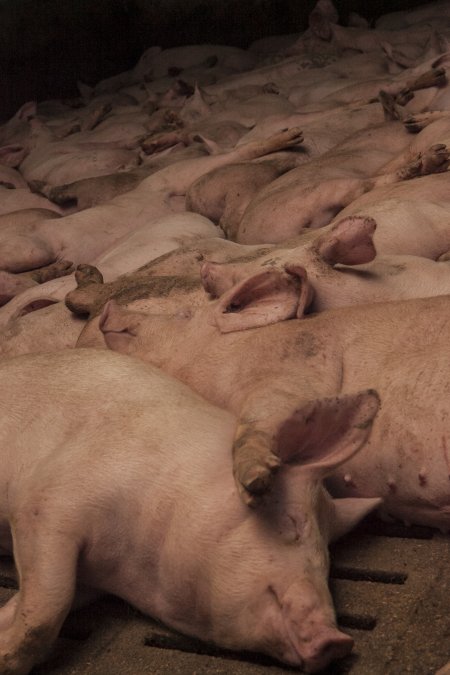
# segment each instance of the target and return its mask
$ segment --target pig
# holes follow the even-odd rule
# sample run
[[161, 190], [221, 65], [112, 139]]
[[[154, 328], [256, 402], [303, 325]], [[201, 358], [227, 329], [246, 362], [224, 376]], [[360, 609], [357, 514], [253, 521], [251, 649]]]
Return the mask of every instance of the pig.
[[299, 128], [292, 128], [261, 141], [250, 142], [231, 151], [215, 156], [201, 157], [166, 167], [144, 179], [137, 188], [119, 196], [107, 203], [64, 217], [56, 229], [51, 221], [44, 221], [37, 227], [3, 228], [0, 232], [0, 269], [15, 273], [46, 265], [61, 259], [67, 259], [77, 264], [90, 262], [126, 234], [144, 224], [154, 222], [162, 216], [184, 210], [184, 196], [191, 183], [209, 170], [240, 159], [245, 160], [272, 153], [284, 148], [297, 146], [304, 138]]
[[[12, 213], [28, 210], [35, 210], [51, 212], [54, 214], [63, 215], [63, 209], [42, 195], [33, 193], [28, 187], [21, 187], [13, 189], [0, 185], [0, 217]], [[52, 214], [50, 218], [54, 217]]]
[[397, 122], [375, 128], [370, 135], [360, 134], [317, 158], [294, 168], [294, 163], [288, 159], [267, 161], [254, 166], [249, 163], [219, 168], [200, 178], [191, 185], [186, 196], [186, 207], [211, 218], [220, 225], [230, 239], [245, 244], [279, 243], [300, 234], [304, 229], [324, 227], [346, 206], [363, 194], [377, 187], [405, 180], [418, 176], [447, 170], [449, 154], [445, 145], [435, 144], [407, 160], [394, 171], [385, 170], [383, 165], [388, 163], [396, 149], [399, 153], [408, 143], [406, 134], [388, 145], [387, 141], [398, 129]]
[[373, 239], [377, 224], [369, 218], [349, 218], [337, 223], [327, 231], [312, 231], [289, 243], [289, 247], [261, 247], [236, 245], [229, 241], [211, 239], [200, 242], [194, 248], [177, 249], [128, 275], [124, 275], [111, 283], [104, 284], [95, 267], [82, 265], [77, 272], [78, 288], [66, 294], [65, 303], [74, 313], [91, 319], [81, 333], [77, 344], [83, 346], [104, 346], [104, 341], [98, 328], [99, 316], [106, 301], [113, 298], [120, 304], [137, 311], [176, 312], [180, 303], [187, 303], [196, 310], [207, 305], [208, 301], [198, 282], [199, 275], [204, 288], [212, 298], [221, 298], [222, 307], [228, 306], [228, 298], [256, 283], [284, 283], [289, 279], [300, 284], [302, 301], [297, 307], [296, 316], [301, 319], [306, 313], [323, 311], [331, 308], [391, 300], [428, 297], [450, 293], [450, 268], [447, 262], [438, 262], [420, 256], [404, 255], [376, 255]]
[[[212, 222], [200, 215], [186, 212], [161, 218], [157, 221], [138, 228], [99, 256], [95, 262], [98, 267], [98, 279], [110, 281], [121, 275], [133, 270], [155, 258], [182, 245], [192, 245], [197, 239], [210, 236], [221, 238], [222, 234]], [[68, 261], [61, 261], [44, 268], [40, 268], [31, 273], [15, 274], [0, 271], [0, 305], [4, 301], [5, 306], [0, 308], [0, 325], [5, 326], [8, 322], [24, 313], [61, 300], [75, 287], [74, 275], [66, 276], [73, 270], [68, 268]], [[30, 281], [30, 275], [37, 283]], [[88, 279], [83, 276], [84, 285]], [[42, 286], [37, 285], [45, 281]], [[78, 276], [77, 281], [82, 281]]]
[[[274, 445], [280, 418], [305, 400], [346, 393], [363, 387], [377, 389], [383, 404], [374, 424], [367, 452], [363, 450], [355, 466], [351, 459], [337, 478], [342, 490], [362, 496], [384, 498], [383, 513], [418, 524], [450, 529], [449, 457], [446, 448], [449, 431], [447, 412], [449, 404], [448, 367], [449, 296], [380, 303], [329, 310], [299, 322], [295, 317], [303, 290], [291, 279], [274, 279], [269, 274], [257, 276], [228, 295], [226, 304], [219, 300], [197, 311], [182, 303], [174, 314], [154, 314], [129, 311], [110, 300], [104, 308], [99, 324], [108, 347], [146, 360], [186, 382], [210, 401], [229, 409], [238, 416], [238, 428], [233, 442], [234, 474], [243, 500], [255, 508], [268, 491], [282, 460]], [[430, 430], [429, 419], [435, 422]]]
[[[209, 404], [178, 381], [135, 359], [97, 350], [65, 350], [53, 355], [24, 356], [0, 362], [3, 386], [0, 397], [3, 412], [0, 433], [3, 456], [0, 486], [0, 544], [2, 552], [14, 553], [21, 588], [0, 610], [0, 672], [24, 675], [47, 653], [74, 601], [77, 587], [88, 588], [90, 593], [113, 593], [177, 630], [227, 648], [260, 651], [313, 674], [352, 649], [353, 640], [337, 629], [327, 581], [328, 557], [326, 542], [340, 535], [380, 503], [378, 499], [332, 500], [322, 486], [322, 477], [366, 444], [379, 403], [376, 393], [364, 391], [336, 398], [311, 401], [285, 422], [282, 436], [297, 434], [297, 441], [279, 474], [271, 497], [262, 511], [251, 511], [242, 506], [232, 479], [230, 450], [236, 421], [230, 414]], [[29, 417], [29, 405], [38, 395], [41, 414]]]
[[29, 312], [12, 319], [4, 326], [0, 327], [0, 358], [17, 356], [17, 355], [42, 352], [52, 352], [64, 349], [74, 348], [81, 332], [87, 322], [82, 318], [70, 312], [63, 302], [58, 302]]
[[449, 205], [449, 174], [446, 172], [441, 174], [426, 176], [394, 185], [380, 187], [359, 197], [340, 212], [338, 218], [331, 222], [330, 227], [348, 218], [371, 217], [377, 222], [377, 229], [374, 240], [377, 251], [390, 254], [397, 253], [426, 257], [436, 260], [447, 255], [450, 250]]
[[[336, 285], [344, 282], [345, 277], [332, 269], [335, 264], [357, 265], [372, 260], [375, 254], [372, 238], [375, 227], [375, 222], [363, 218], [346, 221], [318, 237], [311, 233], [298, 238], [298, 246], [284, 249], [237, 245], [227, 240], [215, 239], [205, 240], [194, 247], [181, 248], [173, 251], [168, 257], [162, 256], [132, 273], [121, 277], [105, 285], [96, 267], [87, 265], [79, 266], [77, 272], [78, 288], [68, 293], [65, 299], [66, 305], [77, 314], [88, 314], [92, 317], [99, 313], [107, 299], [120, 296], [122, 304], [133, 299], [151, 297], [163, 293], [166, 303], [173, 300], [166, 295], [172, 291], [184, 294], [189, 292], [189, 302], [199, 306], [207, 301], [201, 292], [200, 277], [205, 288], [217, 297], [225, 290], [225, 279], [227, 275], [228, 288], [256, 273], [267, 271], [274, 277], [276, 267], [280, 272], [280, 277], [287, 276], [283, 268], [283, 261], [287, 269], [291, 264], [293, 279], [297, 278], [303, 287], [301, 308], [297, 308], [298, 315], [314, 302], [314, 307], [324, 309], [327, 305], [329, 297], [337, 301]], [[357, 291], [350, 300], [348, 293], [344, 291], [341, 301], [350, 303], [359, 300]], [[170, 274], [171, 281], [163, 279]], [[207, 255], [209, 262], [202, 264]], [[221, 284], [221, 293], [217, 291]]]

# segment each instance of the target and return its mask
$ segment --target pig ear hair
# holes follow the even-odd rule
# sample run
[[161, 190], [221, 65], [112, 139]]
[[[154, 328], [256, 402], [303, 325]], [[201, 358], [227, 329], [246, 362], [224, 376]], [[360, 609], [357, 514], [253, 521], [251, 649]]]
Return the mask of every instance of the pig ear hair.
[[248, 278], [237, 284], [220, 298], [214, 310], [214, 320], [220, 331], [224, 333], [243, 330], [267, 325], [296, 317], [298, 312], [302, 312], [306, 301], [311, 297], [311, 293], [305, 289], [308, 284], [305, 270], [299, 266], [291, 266], [287, 272], [271, 269], [265, 270]]
[[376, 251], [373, 240], [373, 235], [376, 228], [376, 224], [375, 220], [369, 217], [359, 216], [351, 216], [341, 220], [337, 223], [325, 234], [319, 238], [315, 245], [321, 258], [330, 265], [334, 265], [339, 263], [349, 265], [354, 265], [366, 263], [372, 261], [376, 255]]
[[307, 469], [319, 479], [334, 471], [338, 466], [349, 459], [362, 448], [370, 436], [372, 425], [380, 404], [379, 398], [375, 390], [366, 390], [350, 395], [343, 395], [339, 397], [314, 400], [295, 410], [281, 425], [275, 437], [275, 452], [285, 464], [297, 464]]

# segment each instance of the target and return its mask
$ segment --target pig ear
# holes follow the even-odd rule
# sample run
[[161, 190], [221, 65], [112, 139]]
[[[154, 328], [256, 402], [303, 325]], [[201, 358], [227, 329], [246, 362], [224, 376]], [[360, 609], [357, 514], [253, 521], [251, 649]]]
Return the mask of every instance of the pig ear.
[[341, 498], [339, 499], [333, 499], [333, 513], [330, 524], [330, 538], [333, 542], [346, 534], [350, 531], [364, 518], [384, 501], [380, 498]]
[[123, 353], [128, 353], [132, 342], [136, 335], [143, 317], [142, 314], [124, 309], [117, 304], [114, 300], [109, 300], [104, 307], [99, 322], [99, 327], [104, 335], [104, 340], [109, 349]]
[[214, 310], [214, 319], [217, 326], [222, 333], [244, 330], [250, 328], [267, 325], [295, 317], [299, 311], [301, 315], [307, 302], [312, 296], [312, 292], [308, 290], [308, 284], [305, 270], [299, 266], [292, 266], [287, 272], [272, 269], [266, 270], [250, 277], [239, 283], [221, 297]]
[[15, 118], [27, 120], [33, 117], [37, 114], [37, 105], [35, 101], [29, 101], [22, 105], [19, 109], [14, 116]]
[[12, 144], [0, 147], [0, 164], [15, 168], [19, 166], [27, 154], [28, 150], [21, 145]]
[[370, 217], [351, 216], [342, 220], [337, 223], [324, 235], [317, 241], [315, 246], [323, 260], [329, 264], [334, 265], [338, 263], [349, 265], [355, 265], [370, 262], [376, 255], [376, 251], [373, 240], [373, 235], [376, 228], [376, 222]]
[[312, 472], [317, 478], [321, 478], [335, 470], [338, 466], [352, 457], [366, 442], [370, 435], [373, 421], [379, 408], [379, 398], [375, 390], [368, 390], [350, 395], [343, 395], [337, 398], [328, 398], [312, 401], [293, 412], [282, 424], [278, 430], [275, 439], [276, 454], [287, 464], [298, 464]]

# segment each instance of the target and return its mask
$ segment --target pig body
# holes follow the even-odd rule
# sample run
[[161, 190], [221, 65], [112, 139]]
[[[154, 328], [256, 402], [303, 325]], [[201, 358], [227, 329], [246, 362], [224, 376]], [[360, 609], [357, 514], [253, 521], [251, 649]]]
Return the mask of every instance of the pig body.
[[[350, 524], [348, 499], [341, 507], [326, 495], [319, 477], [329, 469], [327, 455], [311, 438], [318, 454], [304, 459], [308, 467], [292, 466], [280, 472], [273, 502], [260, 514], [243, 507], [232, 481], [230, 447], [236, 422], [232, 416], [206, 403], [182, 384], [136, 360], [97, 350], [72, 350], [49, 355], [28, 356], [1, 361], [2, 381], [9, 383], [0, 393], [3, 473], [0, 483], [0, 545], [3, 551], [11, 551], [10, 527], [14, 541], [14, 554], [21, 581], [19, 591], [0, 610], [0, 670], [18, 675], [27, 673], [46, 652], [71, 607], [78, 584], [90, 591], [114, 593], [177, 629], [230, 648], [259, 650], [313, 673], [351, 649], [352, 639], [337, 630], [326, 580], [328, 558], [324, 541], [343, 532]], [[356, 452], [366, 440], [379, 403], [373, 393], [312, 404], [320, 427], [324, 413], [332, 415], [340, 441]], [[331, 440], [328, 451], [343, 460], [348, 451]], [[40, 415], [29, 418], [29, 405], [39, 395]], [[378, 502], [359, 500], [358, 518]], [[27, 420], [27, 428], [17, 424], [18, 419]], [[43, 397], [41, 383], [48, 383]]]
[[[212, 222], [200, 215], [191, 213], [181, 213], [166, 217], [137, 229], [101, 255], [95, 262], [103, 279], [108, 282], [120, 275], [131, 271], [166, 253], [183, 245], [187, 246], [192, 245], [197, 239], [210, 236], [218, 237], [222, 234]], [[12, 319], [27, 311], [62, 300], [77, 284], [73, 275], [49, 281], [42, 285], [29, 284], [32, 288], [23, 291], [23, 278], [3, 271], [0, 275], [0, 291], [6, 303], [8, 290], [12, 299], [0, 310], [0, 325], [4, 326]], [[15, 281], [18, 288], [13, 287]], [[22, 287], [17, 285], [22, 281]]]
[[[449, 463], [446, 447], [450, 430], [446, 411], [449, 405], [448, 370], [449, 296], [331, 310], [299, 322], [295, 319], [263, 326], [284, 305], [296, 314], [286, 285], [272, 286], [261, 281], [252, 287], [243, 285], [237, 291], [197, 312], [184, 305], [174, 316], [158, 316], [129, 312], [111, 303], [105, 307], [100, 323], [108, 346], [140, 357], [155, 364], [186, 382], [210, 400], [235, 412], [240, 419], [234, 445], [234, 470], [238, 483], [254, 497], [265, 491], [281, 460], [274, 450], [274, 440], [281, 417], [305, 400], [371, 387], [379, 392], [382, 403], [367, 450], [362, 451], [355, 489], [367, 495], [385, 497], [385, 513], [421, 524], [450, 529]], [[353, 476], [351, 459], [344, 471]], [[435, 421], [431, 429], [429, 419]]]
[[108, 203], [66, 216], [56, 229], [52, 221], [44, 221], [37, 226], [5, 227], [0, 231], [0, 269], [12, 272], [18, 272], [49, 264], [57, 260], [68, 259], [75, 263], [90, 262], [126, 234], [140, 226], [155, 221], [162, 216], [184, 210], [184, 196], [191, 183], [207, 171], [234, 161], [250, 159], [274, 152], [284, 148], [298, 145], [302, 140], [301, 130], [294, 128], [275, 135], [262, 142], [252, 142], [226, 153], [184, 161], [160, 170], [143, 180], [137, 188], [115, 198]]

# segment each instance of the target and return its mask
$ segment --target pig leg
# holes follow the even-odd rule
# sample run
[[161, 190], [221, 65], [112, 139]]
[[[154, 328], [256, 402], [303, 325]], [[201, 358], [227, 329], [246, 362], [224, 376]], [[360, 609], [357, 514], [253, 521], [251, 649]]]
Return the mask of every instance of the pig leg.
[[411, 133], [417, 133], [433, 122], [441, 119], [450, 118], [450, 111], [444, 111], [433, 111], [411, 115], [404, 119], [403, 123], [407, 131]]
[[82, 315], [91, 314], [99, 300], [106, 302], [108, 298], [108, 292], [111, 288], [103, 283], [103, 277], [97, 268], [91, 265], [85, 264], [79, 264], [75, 273], [75, 278], [77, 282], [77, 288], [69, 292], [65, 298], [65, 303], [69, 310], [76, 314]]
[[112, 108], [111, 103], [106, 103], [94, 107], [87, 117], [83, 121], [81, 125], [81, 131], [87, 131], [92, 130], [105, 119], [107, 115], [111, 112]]
[[172, 131], [162, 132], [158, 134], [153, 134], [141, 143], [141, 147], [144, 153], [147, 155], [153, 154], [174, 146], [180, 143], [187, 145], [189, 144], [188, 134], [183, 130], [174, 130]]
[[250, 141], [235, 148], [226, 154], [229, 161], [241, 161], [254, 159], [269, 154], [291, 147], [295, 147], [303, 142], [303, 132], [297, 127], [293, 127], [275, 134], [264, 140], [260, 140]]
[[406, 82], [406, 88], [412, 91], [432, 87], [438, 87], [443, 86], [447, 83], [445, 67], [440, 67], [438, 68], [432, 68], [413, 80]]
[[447, 664], [438, 670], [435, 674], [436, 675], [450, 675], [450, 662], [447, 663]]
[[78, 545], [70, 536], [61, 535], [56, 524], [53, 528], [46, 518], [45, 528], [39, 526], [45, 517], [34, 504], [32, 509], [25, 510], [18, 515], [13, 530], [15, 545], [15, 558], [20, 580], [20, 589], [14, 598], [4, 607], [6, 624], [9, 616], [13, 614], [12, 620], [8, 627], [0, 633], [0, 672], [6, 674], [25, 675], [37, 661], [42, 659], [57, 636], [64, 620], [70, 610], [74, 596]]
[[38, 283], [27, 277], [23, 277], [0, 270], [0, 306], [4, 305], [12, 298], [29, 288], [36, 285]]
[[395, 96], [383, 90], [380, 90], [378, 98], [383, 108], [384, 116], [386, 120], [402, 120], [405, 114], [401, 107], [398, 103]]
[[441, 144], [435, 144], [423, 152], [417, 154], [411, 160], [395, 171], [378, 176], [373, 181], [373, 188], [402, 181], [430, 174], [444, 172], [448, 170], [450, 154], [445, 145]]
[[27, 274], [32, 280], [39, 284], [70, 274], [74, 271], [73, 263], [69, 261], [63, 260], [35, 270]]
[[0, 239], [0, 269], [15, 273], [26, 271], [45, 266], [55, 262], [57, 255], [50, 244], [32, 231], [32, 226], [25, 227], [23, 233], [15, 233], [1, 232]]

